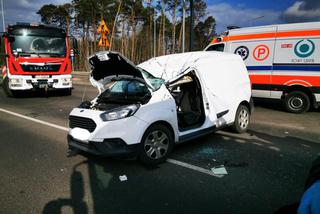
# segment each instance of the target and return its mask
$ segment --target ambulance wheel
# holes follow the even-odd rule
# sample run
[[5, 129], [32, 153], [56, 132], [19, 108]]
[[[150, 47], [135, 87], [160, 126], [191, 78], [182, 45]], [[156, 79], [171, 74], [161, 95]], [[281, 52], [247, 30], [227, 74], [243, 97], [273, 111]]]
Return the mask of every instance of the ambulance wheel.
[[308, 96], [308, 95], [303, 92], [299, 91], [295, 91], [288, 93], [284, 98], [284, 105], [287, 111], [293, 113], [300, 114], [298, 113], [303, 113], [309, 110], [310, 106], [310, 100]]
[[139, 157], [138, 157], [143, 164], [150, 165], [156, 165], [161, 163], [165, 161], [172, 150], [173, 148], [174, 141], [173, 134], [170, 130], [170, 129], [165, 126], [161, 124], [155, 124], [151, 126], [150, 126], [143, 135], [140, 147]]
[[3, 79], [2, 86], [5, 93], [8, 97], [14, 97], [14, 93], [9, 87], [9, 80], [10, 79], [7, 78]]
[[237, 110], [235, 119], [234, 123], [232, 127], [233, 131], [237, 133], [243, 133], [247, 131], [249, 126], [250, 120], [250, 112], [248, 108], [244, 105], [240, 105]]

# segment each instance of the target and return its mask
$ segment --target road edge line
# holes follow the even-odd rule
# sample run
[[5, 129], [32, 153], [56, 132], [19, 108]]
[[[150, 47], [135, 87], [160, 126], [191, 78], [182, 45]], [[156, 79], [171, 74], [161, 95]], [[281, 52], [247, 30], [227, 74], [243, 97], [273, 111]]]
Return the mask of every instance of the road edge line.
[[61, 130], [65, 131], [69, 131], [69, 129], [65, 127], [61, 126], [51, 123], [37, 119], [30, 117], [17, 113], [11, 111], [5, 110], [7, 109], [0, 108], [0, 111], [14, 116], [22, 118], [28, 120], [32, 121], [36, 123], [37, 123], [51, 127]]

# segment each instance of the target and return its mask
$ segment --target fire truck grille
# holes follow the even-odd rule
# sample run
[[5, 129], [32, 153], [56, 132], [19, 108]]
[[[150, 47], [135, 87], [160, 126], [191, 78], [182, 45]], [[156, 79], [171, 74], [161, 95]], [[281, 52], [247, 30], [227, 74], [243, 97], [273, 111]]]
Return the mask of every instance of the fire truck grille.
[[21, 64], [21, 66], [24, 72], [58, 72], [60, 70], [61, 64], [41, 65], [25, 64]]
[[74, 116], [69, 116], [69, 126], [70, 128], [74, 128], [76, 127], [85, 129], [89, 131], [90, 133], [94, 131], [96, 127], [96, 124], [92, 119], [80, 117]]

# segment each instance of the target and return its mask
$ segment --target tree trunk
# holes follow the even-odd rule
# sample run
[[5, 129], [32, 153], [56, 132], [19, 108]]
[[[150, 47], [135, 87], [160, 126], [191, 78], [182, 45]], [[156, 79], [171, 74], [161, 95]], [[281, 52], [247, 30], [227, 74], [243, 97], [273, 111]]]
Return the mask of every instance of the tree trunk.
[[111, 50], [113, 45], [114, 36], [115, 34], [116, 24], [118, 20], [118, 17], [120, 13], [122, 5], [122, 0], [120, 0], [117, 11], [116, 16], [114, 20], [113, 26], [112, 29], [111, 37], [110, 41], [110, 45], [109, 50]]
[[131, 60], [134, 61], [135, 55], [135, 49], [136, 31], [135, 16], [135, 12], [133, 8], [132, 11], [131, 15], [132, 31], [132, 37], [131, 52]]
[[166, 22], [165, 9], [165, 5], [164, 0], [162, 0], [162, 9], [163, 21], [162, 25], [163, 23], [162, 29], [163, 27], [162, 32], [162, 49], [163, 47], [162, 55], [165, 55], [166, 53], [166, 47], [165, 36], [166, 26], [165, 28]]
[[176, 38], [176, 12], [177, 4], [177, 0], [175, 0], [174, 4], [173, 13], [173, 23], [172, 38], [172, 53], [175, 53], [176, 40], [175, 36]]

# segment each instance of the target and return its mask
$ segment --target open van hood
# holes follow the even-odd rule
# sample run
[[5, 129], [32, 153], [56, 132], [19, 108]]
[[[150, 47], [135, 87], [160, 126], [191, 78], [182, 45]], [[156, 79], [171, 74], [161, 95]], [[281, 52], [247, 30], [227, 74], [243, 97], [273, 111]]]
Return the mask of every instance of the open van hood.
[[133, 63], [126, 58], [120, 54], [116, 52], [103, 51], [95, 54], [89, 58], [89, 62], [91, 66], [91, 74], [90, 81], [93, 86], [97, 87], [100, 93], [104, 90], [104, 86], [108, 83], [114, 80], [125, 78], [130, 78], [139, 80], [145, 83], [145, 81], [141, 72]]

